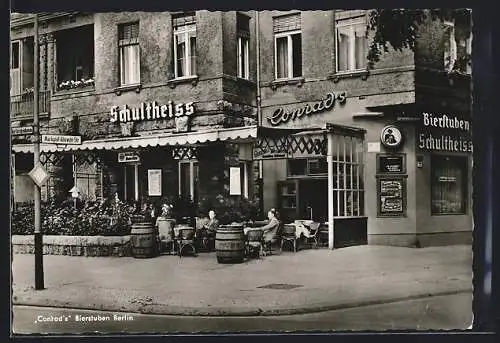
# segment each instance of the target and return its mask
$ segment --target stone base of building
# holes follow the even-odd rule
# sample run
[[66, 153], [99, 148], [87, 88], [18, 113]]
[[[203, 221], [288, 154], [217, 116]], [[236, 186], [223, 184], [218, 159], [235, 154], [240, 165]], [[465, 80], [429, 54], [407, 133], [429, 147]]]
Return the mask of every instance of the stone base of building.
[[[88, 236], [43, 236], [43, 255], [61, 255], [74, 256], [97, 257], [111, 256], [116, 257], [132, 256], [131, 249], [130, 236]], [[34, 237], [31, 235], [14, 235], [12, 238], [12, 252], [15, 254], [34, 254]]]
[[445, 246], [450, 245], [455, 245], [472, 244], [472, 231], [465, 231], [461, 232], [442, 232], [426, 234], [368, 234], [368, 245], [385, 245], [390, 246], [413, 247]]

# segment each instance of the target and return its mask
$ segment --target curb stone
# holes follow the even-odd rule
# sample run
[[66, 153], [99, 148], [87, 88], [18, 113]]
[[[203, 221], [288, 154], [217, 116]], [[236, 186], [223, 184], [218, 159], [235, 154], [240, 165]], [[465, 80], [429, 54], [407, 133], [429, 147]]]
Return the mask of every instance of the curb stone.
[[295, 308], [272, 308], [268, 309], [256, 308], [239, 308], [207, 307], [203, 308], [171, 306], [165, 305], [146, 305], [127, 307], [119, 305], [108, 305], [90, 304], [86, 305], [76, 304], [72, 304], [68, 302], [61, 302], [57, 300], [52, 300], [45, 302], [28, 298], [13, 300], [13, 305], [28, 306], [65, 308], [77, 309], [135, 313], [142, 314], [179, 316], [195, 316], [222, 317], [226, 316], [237, 317], [274, 316], [304, 314], [321, 312], [376, 305], [423, 298], [437, 296], [453, 295], [463, 293], [471, 293], [473, 290], [464, 288], [450, 291], [443, 291], [431, 293], [425, 292], [408, 296], [383, 299], [378, 299], [341, 303], [325, 303], [312, 306], [306, 306]]

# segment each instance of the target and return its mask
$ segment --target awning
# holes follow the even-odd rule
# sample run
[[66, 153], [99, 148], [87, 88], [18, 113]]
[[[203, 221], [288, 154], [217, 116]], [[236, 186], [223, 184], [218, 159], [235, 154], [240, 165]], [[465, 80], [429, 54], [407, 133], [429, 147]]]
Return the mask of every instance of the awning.
[[[70, 145], [40, 144], [40, 152], [46, 152], [85, 151], [94, 150], [115, 150], [162, 146], [187, 145], [194, 145], [220, 141], [243, 141], [257, 138], [257, 126], [246, 126], [246, 127], [222, 129], [183, 133], [171, 133], [133, 137], [107, 138], [109, 139], [83, 141], [81, 145]], [[12, 151], [18, 153], [33, 153], [33, 144], [16, 144], [12, 146]]]

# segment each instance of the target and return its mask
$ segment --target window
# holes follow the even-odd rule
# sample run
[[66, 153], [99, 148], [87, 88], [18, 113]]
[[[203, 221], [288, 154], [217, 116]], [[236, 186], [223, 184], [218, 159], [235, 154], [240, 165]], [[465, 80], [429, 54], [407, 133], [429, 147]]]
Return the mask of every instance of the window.
[[58, 89], [73, 88], [70, 86], [76, 87], [75, 82], [87, 81], [77, 87], [83, 87], [92, 85], [94, 76], [94, 30], [93, 25], [86, 25], [74, 29], [64, 30], [57, 32], [56, 37], [57, 85]]
[[360, 17], [358, 18], [354, 18], [338, 20], [336, 22], [337, 44], [337, 72], [356, 71], [365, 69], [367, 64], [367, 56], [366, 21], [365, 17]]
[[99, 175], [97, 172], [97, 167], [95, 163], [83, 162], [85, 163], [76, 163], [74, 167], [75, 170], [74, 175], [76, 185], [80, 191], [81, 196], [85, 199], [93, 201], [97, 200], [97, 182]]
[[120, 84], [123, 86], [128, 85], [132, 85], [140, 83], [140, 58], [139, 35], [139, 23], [133, 23], [123, 24], [119, 26], [119, 39], [120, 61]]
[[334, 217], [364, 216], [363, 164], [364, 166], [363, 158], [364, 144], [362, 139], [358, 137], [339, 135], [334, 135], [334, 142], [333, 171], [334, 185], [333, 189], [334, 195]]
[[250, 180], [249, 174], [251, 168], [250, 163], [252, 162], [244, 161], [239, 163], [240, 171], [240, 183], [241, 195], [246, 198], [249, 198]]
[[238, 77], [245, 79], [249, 79], [249, 39], [250, 35], [249, 24], [249, 18], [241, 14], [238, 14], [237, 19], [237, 29], [238, 41], [237, 50], [238, 72]]
[[195, 14], [177, 16], [173, 17], [174, 37], [174, 61], [175, 59], [174, 67], [175, 77], [178, 78], [189, 76], [196, 76], [196, 29]]
[[123, 165], [123, 193], [119, 194], [120, 198], [124, 200], [131, 201], [133, 200], [138, 201], [139, 199], [139, 188], [140, 184], [139, 171], [139, 164], [134, 164], [128, 163]]
[[15, 41], [11, 43], [11, 49], [10, 72], [11, 82], [10, 95], [17, 95], [21, 93], [21, 46], [20, 41]]
[[432, 155], [431, 160], [432, 171], [431, 182], [431, 188], [432, 200], [431, 198], [432, 209], [431, 213], [436, 215], [443, 214], [466, 214], [466, 201], [468, 193], [467, 157]]
[[274, 18], [273, 27], [275, 38], [275, 75], [276, 79], [282, 79], [298, 77], [302, 76], [302, 55], [301, 32], [301, 21], [300, 14], [293, 14]]
[[179, 164], [179, 195], [185, 198], [189, 198], [197, 204], [198, 196], [198, 162], [194, 161], [180, 161]]

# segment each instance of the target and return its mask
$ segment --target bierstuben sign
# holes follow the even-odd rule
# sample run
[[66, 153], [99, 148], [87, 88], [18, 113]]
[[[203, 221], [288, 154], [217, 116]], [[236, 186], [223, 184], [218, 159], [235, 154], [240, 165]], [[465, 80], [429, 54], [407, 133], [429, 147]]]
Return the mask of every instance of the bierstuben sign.
[[267, 118], [272, 126], [276, 126], [287, 123], [287, 122], [302, 118], [304, 116], [309, 116], [327, 111], [334, 107], [335, 103], [337, 102], [340, 104], [345, 104], [347, 96], [346, 91], [338, 93], [328, 93], [325, 98], [313, 104], [308, 104], [300, 106], [292, 109], [288, 109], [281, 107], [276, 109], [272, 115]]
[[469, 121], [452, 115], [442, 114], [437, 114], [425, 112], [422, 115], [417, 141], [418, 147], [422, 150], [427, 150], [469, 153], [473, 151], [473, 145], [471, 137], [471, 126]]

